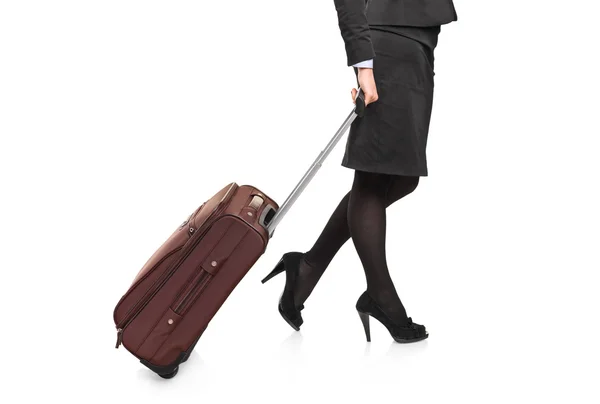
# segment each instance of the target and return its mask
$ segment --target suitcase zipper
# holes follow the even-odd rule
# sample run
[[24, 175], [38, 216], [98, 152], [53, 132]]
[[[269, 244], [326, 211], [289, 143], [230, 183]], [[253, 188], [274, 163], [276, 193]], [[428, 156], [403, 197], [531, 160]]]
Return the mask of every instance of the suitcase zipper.
[[195, 283], [189, 291], [183, 295], [179, 301], [175, 305], [173, 311], [179, 315], [183, 315], [191, 305], [202, 292], [209, 282], [212, 276], [207, 271], [201, 270], [202, 271], [195, 282]]
[[123, 330], [122, 328], [118, 328], [117, 331], [117, 340], [116, 347], [114, 348], [119, 348], [122, 342], [122, 336]]
[[163, 274], [142, 298], [136, 304], [130, 312], [117, 326], [117, 340], [115, 348], [119, 348], [122, 343], [124, 330], [142, 310], [172, 275], [179, 266], [189, 255], [196, 247], [213, 224], [214, 218], [219, 216], [225, 209], [234, 194], [234, 190], [238, 188], [232, 186], [229, 190], [227, 194], [223, 199], [221, 205], [207, 218], [205, 222], [200, 228], [201, 231], [196, 232], [191, 236], [195, 238], [179, 260], [171, 269]]

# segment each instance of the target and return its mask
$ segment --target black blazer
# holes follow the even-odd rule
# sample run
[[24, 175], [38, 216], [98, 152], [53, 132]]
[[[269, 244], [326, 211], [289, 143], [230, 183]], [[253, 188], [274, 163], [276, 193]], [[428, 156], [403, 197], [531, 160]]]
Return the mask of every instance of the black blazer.
[[362, 61], [374, 58], [375, 54], [370, 38], [369, 25], [386, 25], [423, 27], [443, 25], [457, 20], [457, 14], [452, 0], [334, 0], [341, 34], [345, 44], [348, 67]]

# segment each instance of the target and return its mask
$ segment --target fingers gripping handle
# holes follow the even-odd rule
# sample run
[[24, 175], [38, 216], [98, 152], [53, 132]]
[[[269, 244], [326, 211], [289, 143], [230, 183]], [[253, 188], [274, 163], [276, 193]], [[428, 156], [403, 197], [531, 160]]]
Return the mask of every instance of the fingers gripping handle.
[[354, 112], [359, 117], [363, 117], [365, 112], [365, 108], [366, 106], [365, 104], [364, 93], [359, 86], [355, 102], [356, 104]]
[[355, 106], [344, 122], [324, 149], [319, 155], [288, 197], [280, 207], [275, 214], [267, 224], [267, 229], [270, 237], [272, 237], [275, 229], [278, 224], [309, 183], [320, 168], [327, 157], [341, 138], [347, 131], [354, 120], [358, 117], [363, 117], [365, 112], [365, 103], [363, 91], [359, 88], [355, 100]]

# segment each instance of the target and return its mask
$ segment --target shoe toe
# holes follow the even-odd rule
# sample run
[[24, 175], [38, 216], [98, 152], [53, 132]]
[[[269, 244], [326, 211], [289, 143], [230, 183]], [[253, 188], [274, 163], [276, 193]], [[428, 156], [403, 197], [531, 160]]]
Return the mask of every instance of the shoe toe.
[[412, 318], [411, 320], [411, 325], [413, 332], [413, 338], [422, 338], [426, 336], [427, 336], [426, 326], [422, 325], [412, 322]]

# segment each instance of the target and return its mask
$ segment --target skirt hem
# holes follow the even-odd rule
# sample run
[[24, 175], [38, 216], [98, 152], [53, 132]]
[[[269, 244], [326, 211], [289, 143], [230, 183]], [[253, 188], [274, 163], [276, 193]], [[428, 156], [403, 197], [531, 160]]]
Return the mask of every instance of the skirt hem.
[[343, 161], [340, 165], [346, 168], [355, 170], [368, 172], [373, 173], [390, 175], [405, 176], [428, 177], [428, 171], [408, 172], [405, 170], [397, 170], [375, 169], [371, 167], [363, 166], [357, 164], [353, 164]]

